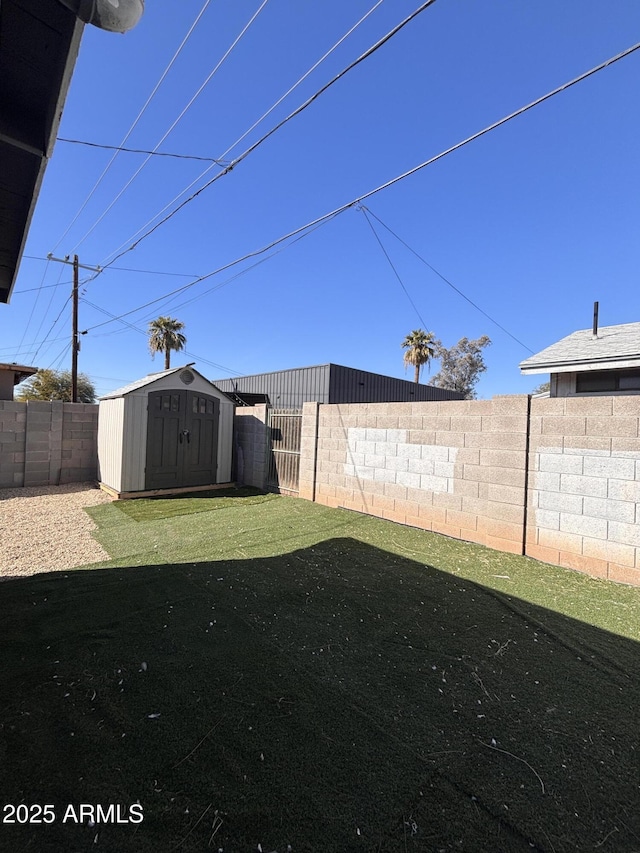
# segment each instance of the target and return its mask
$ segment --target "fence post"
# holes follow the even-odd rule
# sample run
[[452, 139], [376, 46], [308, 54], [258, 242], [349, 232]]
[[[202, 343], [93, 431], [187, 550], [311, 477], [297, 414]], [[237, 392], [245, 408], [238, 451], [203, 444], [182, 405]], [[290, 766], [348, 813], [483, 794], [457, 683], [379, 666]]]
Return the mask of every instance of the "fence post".
[[299, 482], [299, 497], [315, 502], [316, 484], [316, 471], [318, 440], [319, 402], [305, 402], [303, 406], [300, 455]]

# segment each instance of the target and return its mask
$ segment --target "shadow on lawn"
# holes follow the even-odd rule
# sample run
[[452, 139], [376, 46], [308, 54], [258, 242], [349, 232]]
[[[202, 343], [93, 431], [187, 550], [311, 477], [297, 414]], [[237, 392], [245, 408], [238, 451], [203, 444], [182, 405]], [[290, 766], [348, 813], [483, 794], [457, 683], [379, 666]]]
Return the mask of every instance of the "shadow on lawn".
[[[351, 539], [337, 539], [274, 558], [127, 569], [88, 570], [8, 580], [1, 585], [0, 618], [4, 633], [0, 722], [0, 789], [5, 803], [54, 804], [57, 819], [50, 825], [0, 825], [0, 849], [16, 851], [226, 851], [308, 851], [514, 851], [640, 851], [638, 644]], [[144, 809], [143, 823], [80, 825], [63, 818], [68, 804], [120, 804], [122, 820], [138, 800]]]

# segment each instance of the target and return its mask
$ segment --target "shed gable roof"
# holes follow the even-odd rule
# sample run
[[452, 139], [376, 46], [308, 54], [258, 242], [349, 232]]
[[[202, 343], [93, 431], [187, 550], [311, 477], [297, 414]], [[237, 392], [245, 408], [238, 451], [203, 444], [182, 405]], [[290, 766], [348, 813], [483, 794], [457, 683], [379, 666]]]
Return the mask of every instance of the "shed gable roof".
[[600, 327], [595, 337], [591, 329], [580, 330], [573, 333], [521, 362], [520, 369], [523, 374], [550, 372], [555, 373], [636, 367], [640, 367], [640, 322], [625, 324]]
[[122, 397], [151, 385], [173, 374], [181, 372], [186, 369], [190, 370], [199, 377], [220, 395], [225, 396], [219, 389], [190, 364], [188, 364], [166, 370], [150, 374], [125, 386], [100, 397], [100, 400], [112, 399]]

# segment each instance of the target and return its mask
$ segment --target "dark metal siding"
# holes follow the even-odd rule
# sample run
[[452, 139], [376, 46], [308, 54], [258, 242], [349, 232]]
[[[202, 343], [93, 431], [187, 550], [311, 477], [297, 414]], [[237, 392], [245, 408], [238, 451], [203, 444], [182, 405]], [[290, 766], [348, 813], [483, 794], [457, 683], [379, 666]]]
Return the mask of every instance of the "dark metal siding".
[[228, 394], [233, 394], [234, 390], [268, 395], [271, 406], [281, 409], [300, 408], [304, 402], [315, 401], [322, 403], [329, 403], [329, 389], [330, 365], [321, 365], [313, 367], [303, 368], [253, 375], [231, 379], [217, 380], [213, 383], [222, 391]]
[[271, 406], [275, 408], [300, 408], [304, 402], [315, 401], [322, 403], [360, 403], [429, 401], [463, 399], [459, 393], [413, 382], [333, 364], [246, 376], [235, 379], [214, 380], [214, 384], [223, 392], [231, 395], [235, 391], [268, 395]]
[[369, 372], [334, 364], [330, 364], [330, 386], [329, 403], [350, 403], [409, 402], [462, 399], [462, 395], [456, 392]]

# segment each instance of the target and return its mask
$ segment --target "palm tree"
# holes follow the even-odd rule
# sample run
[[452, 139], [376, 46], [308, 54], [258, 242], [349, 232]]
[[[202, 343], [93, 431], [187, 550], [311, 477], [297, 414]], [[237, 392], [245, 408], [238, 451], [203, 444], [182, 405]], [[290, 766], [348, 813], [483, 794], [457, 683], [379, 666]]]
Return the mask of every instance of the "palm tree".
[[148, 327], [149, 343], [149, 348], [152, 356], [159, 352], [164, 353], [165, 359], [165, 370], [170, 369], [170, 353], [172, 350], [177, 351], [184, 349], [186, 342], [186, 338], [181, 332], [184, 328], [184, 324], [178, 320], [173, 318], [161, 316], [155, 320], [150, 322]]
[[414, 383], [419, 383], [420, 368], [425, 364], [428, 364], [435, 354], [435, 339], [433, 333], [418, 329], [411, 332], [404, 340], [401, 345], [405, 352], [403, 357], [405, 368], [409, 365], [413, 365], [415, 368]]

